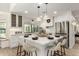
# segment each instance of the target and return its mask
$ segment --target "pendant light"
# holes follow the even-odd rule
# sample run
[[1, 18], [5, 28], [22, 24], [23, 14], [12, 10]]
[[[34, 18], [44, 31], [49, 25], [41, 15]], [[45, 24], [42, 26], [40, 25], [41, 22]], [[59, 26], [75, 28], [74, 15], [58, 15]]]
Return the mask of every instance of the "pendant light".
[[39, 10], [40, 12], [39, 8], [40, 10], [40, 6], [37, 6], [38, 10], [38, 17], [36, 19], [37, 21], [41, 21], [40, 15]]
[[44, 19], [49, 19], [48, 15], [47, 14], [47, 7], [48, 3], [45, 3], [46, 7], [45, 14], [43, 18]]

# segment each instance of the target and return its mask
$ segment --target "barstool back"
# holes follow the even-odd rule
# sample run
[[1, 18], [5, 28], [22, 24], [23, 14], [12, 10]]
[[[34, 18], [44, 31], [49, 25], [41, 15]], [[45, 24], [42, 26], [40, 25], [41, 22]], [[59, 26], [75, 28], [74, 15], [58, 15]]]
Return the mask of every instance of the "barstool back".
[[64, 39], [61, 43], [61, 45], [65, 45], [67, 41], [67, 39]]
[[54, 49], [55, 51], [60, 50], [61, 42], [58, 42], [58, 43]]

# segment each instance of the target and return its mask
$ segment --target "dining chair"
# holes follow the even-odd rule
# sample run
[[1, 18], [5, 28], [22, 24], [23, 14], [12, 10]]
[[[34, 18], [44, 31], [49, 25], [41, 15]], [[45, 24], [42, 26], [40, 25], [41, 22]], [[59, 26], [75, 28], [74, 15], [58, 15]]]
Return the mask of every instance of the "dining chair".
[[51, 57], [52, 55], [56, 56], [56, 55], [60, 56], [60, 47], [61, 49], [60, 45], [61, 47], [61, 42], [59, 42], [57, 43], [52, 45], [52, 47], [48, 47], [47, 51], [48, 49], [47, 54], [48, 57], [50, 53]]

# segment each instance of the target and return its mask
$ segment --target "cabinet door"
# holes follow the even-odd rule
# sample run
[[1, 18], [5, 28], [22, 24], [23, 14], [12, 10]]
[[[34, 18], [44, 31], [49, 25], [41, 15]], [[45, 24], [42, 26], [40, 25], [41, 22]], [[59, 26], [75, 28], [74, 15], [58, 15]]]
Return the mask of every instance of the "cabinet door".
[[10, 48], [17, 47], [18, 45], [18, 40], [20, 40], [16, 37], [18, 36], [11, 36], [10, 39]]
[[22, 27], [22, 16], [18, 16], [18, 27]]
[[58, 22], [56, 23], [55, 24], [56, 33], [60, 33], [60, 22]]
[[12, 14], [11, 15], [11, 25], [12, 27], [16, 27], [16, 15]]

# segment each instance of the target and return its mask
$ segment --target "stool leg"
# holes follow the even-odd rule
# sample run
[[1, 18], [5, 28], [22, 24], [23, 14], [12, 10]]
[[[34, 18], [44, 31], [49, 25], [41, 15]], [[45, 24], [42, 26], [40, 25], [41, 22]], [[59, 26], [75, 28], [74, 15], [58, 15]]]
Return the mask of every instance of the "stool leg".
[[31, 56], [33, 56], [33, 53], [31, 51]]
[[29, 51], [29, 55], [30, 57], [30, 53]]
[[21, 55], [22, 47], [20, 45], [19, 49], [20, 47], [20, 57]]
[[18, 56], [19, 49], [19, 45], [17, 48], [17, 54]]
[[66, 55], [65, 51], [65, 47], [63, 45], [64, 55]]
[[26, 51], [24, 49], [24, 55], [22, 56], [26, 56]]
[[17, 54], [18, 56], [21, 55], [21, 46], [18, 46], [17, 50]]
[[61, 56], [63, 56], [63, 46], [61, 46]]
[[47, 57], [49, 53], [49, 49], [47, 52]]
[[29, 52], [27, 52], [27, 56], [29, 56]]
[[35, 55], [37, 56], [37, 51], [35, 51]]
[[52, 55], [52, 50], [51, 52], [51, 57]]
[[57, 55], [56, 54], [56, 51], [55, 50], [53, 56]]
[[57, 50], [57, 55], [60, 56], [59, 50]]
[[26, 54], [28, 57], [28, 52], [26, 50]]

